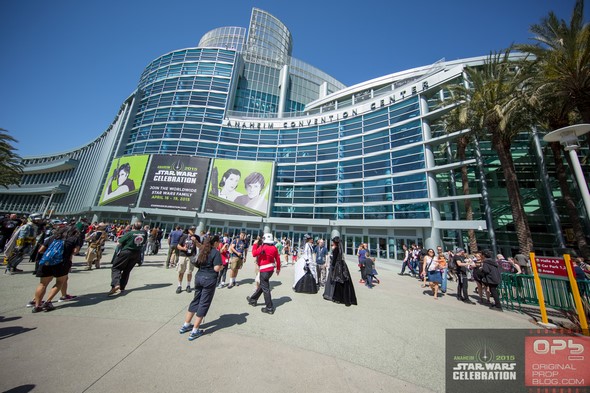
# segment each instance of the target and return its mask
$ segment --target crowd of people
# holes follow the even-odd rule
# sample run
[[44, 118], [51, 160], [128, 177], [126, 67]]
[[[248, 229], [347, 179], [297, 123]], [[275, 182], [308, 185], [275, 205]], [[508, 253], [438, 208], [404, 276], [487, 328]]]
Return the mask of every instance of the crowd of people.
[[[324, 239], [316, 239], [306, 234], [299, 245], [287, 238], [277, 239], [269, 232], [252, 240], [244, 231], [231, 237], [228, 233], [213, 234], [202, 230], [198, 235], [196, 226], [183, 228], [178, 224], [167, 236], [168, 250], [164, 264], [165, 269], [175, 268], [178, 275], [177, 294], [195, 291], [179, 333], [189, 333], [189, 340], [193, 340], [204, 334], [200, 326], [209, 309], [217, 289], [230, 289], [240, 285], [237, 276], [251, 253], [255, 269], [254, 292], [246, 298], [248, 305], [257, 306], [261, 295], [264, 299], [263, 313], [273, 315], [276, 309], [271, 294], [271, 276], [281, 274], [281, 267], [293, 265], [293, 292], [312, 294], [321, 293], [324, 299], [348, 306], [357, 304], [353, 278], [344, 259], [344, 247], [338, 236], [331, 239], [329, 247]], [[46, 220], [36, 213], [22, 219], [11, 213], [0, 220], [0, 248], [3, 252], [7, 275], [22, 272], [18, 267], [27, 253], [35, 264], [34, 273], [40, 280], [28, 305], [34, 313], [54, 310], [53, 300], [59, 295], [59, 302], [72, 300], [77, 297], [68, 293], [68, 275], [72, 267], [72, 258], [87, 244], [85, 255], [85, 270], [100, 269], [105, 243], [110, 240], [117, 243], [111, 262], [111, 284], [106, 296], [117, 296], [125, 292], [133, 267], [142, 265], [145, 254], [157, 254], [163, 237], [163, 230], [136, 221], [132, 224], [118, 225], [99, 222], [88, 223], [86, 219], [74, 220]], [[494, 256], [488, 249], [467, 255], [462, 248], [446, 251], [441, 248], [424, 249], [415, 243], [410, 246], [402, 245], [403, 256], [400, 276], [408, 274], [417, 279], [423, 288], [428, 286], [435, 300], [439, 299], [439, 293], [446, 293], [449, 280], [457, 283], [456, 299], [469, 304], [487, 304], [491, 309], [502, 311], [498, 288], [502, 280], [501, 273], [530, 274], [530, 263], [525, 255], [519, 254], [506, 258], [500, 254]], [[370, 288], [381, 282], [377, 279], [376, 260], [371, 255], [367, 244], [361, 243], [357, 251], [360, 283]], [[574, 260], [574, 270], [578, 280], [585, 280], [588, 268], [580, 257]], [[474, 282], [476, 296], [469, 294], [469, 282]], [[56, 283], [49, 288], [54, 278]]]
[[[398, 274], [404, 276], [407, 268], [409, 275], [420, 280], [422, 288], [429, 287], [435, 300], [439, 299], [439, 292], [446, 293], [448, 280], [457, 282], [456, 299], [469, 304], [476, 304], [470, 295], [469, 288], [469, 282], [475, 283], [474, 298], [480, 304], [489, 306], [491, 310], [503, 311], [498, 289], [502, 281], [502, 273], [519, 274], [532, 274], [529, 258], [522, 254], [517, 254], [513, 257], [506, 258], [501, 254], [494, 255], [489, 249], [477, 251], [467, 255], [463, 248], [445, 251], [440, 245], [435, 249], [424, 249], [419, 245], [413, 243], [409, 249], [405, 243], [402, 247], [403, 252], [402, 267]], [[585, 283], [590, 275], [590, 270], [581, 257], [575, 257], [573, 261], [576, 280]], [[580, 291], [585, 290], [585, 284]], [[491, 296], [493, 302], [489, 301]]]

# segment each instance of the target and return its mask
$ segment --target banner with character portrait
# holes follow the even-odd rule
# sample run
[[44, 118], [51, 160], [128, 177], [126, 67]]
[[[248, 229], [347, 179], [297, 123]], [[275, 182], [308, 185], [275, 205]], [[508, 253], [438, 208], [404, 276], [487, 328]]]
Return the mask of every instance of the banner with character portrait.
[[128, 206], [136, 203], [138, 194], [141, 188], [144, 175], [149, 157], [149, 155], [135, 155], [133, 156], [125, 156], [114, 159], [109, 169], [107, 178], [99, 201], [99, 205], [104, 206]]
[[222, 214], [253, 215], [266, 217], [268, 212], [272, 183], [274, 162], [219, 159], [213, 161], [205, 208], [205, 211]]

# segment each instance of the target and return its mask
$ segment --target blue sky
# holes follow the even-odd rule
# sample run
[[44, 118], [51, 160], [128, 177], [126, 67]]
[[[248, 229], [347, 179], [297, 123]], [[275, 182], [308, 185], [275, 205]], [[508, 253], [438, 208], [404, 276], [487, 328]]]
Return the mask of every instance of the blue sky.
[[[552, 10], [560, 17], [569, 21], [575, 0], [511, 0], [479, 1], [466, 0], [376, 1], [367, 3], [356, 1], [263, 0], [254, 2], [243, 0], [209, 1], [103, 0], [99, 1], [61, 0], [5, 0], [0, 2], [0, 126], [20, 141], [16, 145], [21, 156], [59, 153], [88, 143], [102, 133], [114, 118], [122, 102], [132, 93], [145, 66], [158, 56], [177, 49], [196, 46], [203, 34], [214, 28], [225, 26], [248, 26], [252, 7], [258, 7], [276, 16], [291, 30], [294, 43], [293, 56], [321, 69], [347, 85], [351, 85], [409, 68], [430, 64], [443, 58], [447, 60], [484, 55], [514, 43], [529, 42], [531, 24], [537, 23]], [[590, 4], [586, 3], [585, 22], [589, 21]]]

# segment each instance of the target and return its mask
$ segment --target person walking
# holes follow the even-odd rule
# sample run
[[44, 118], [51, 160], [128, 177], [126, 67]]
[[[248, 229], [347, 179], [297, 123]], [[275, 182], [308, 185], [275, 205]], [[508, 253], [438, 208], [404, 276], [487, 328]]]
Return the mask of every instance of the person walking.
[[128, 232], [119, 239], [118, 244], [120, 250], [113, 262], [111, 276], [111, 289], [108, 293], [108, 296], [118, 295], [124, 291], [128, 282], [131, 271], [138, 262], [140, 262], [142, 246], [146, 240], [146, 235], [142, 228], [142, 221], [136, 221], [133, 225], [132, 230]]
[[229, 259], [230, 259], [229, 250], [230, 241], [228, 236], [224, 236], [220, 242], [217, 248], [221, 255], [222, 265], [221, 270], [218, 275], [217, 284], [217, 288], [220, 289], [224, 288], [226, 285], [225, 281], [226, 279], [228, 267]]
[[168, 237], [168, 241], [169, 247], [168, 253], [165, 265], [166, 269], [174, 266], [179, 257], [179, 251], [177, 246], [183, 234], [182, 228], [178, 225], [175, 230], [170, 233]]
[[6, 246], [5, 252], [4, 263], [7, 265], [5, 274], [21, 273], [23, 271], [17, 267], [23, 261], [25, 253], [33, 248], [36, 240], [37, 230], [36, 221], [37, 223], [40, 217], [31, 215], [27, 220], [23, 220], [23, 224], [15, 230]]
[[236, 283], [236, 278], [239, 270], [242, 268], [244, 260], [244, 255], [246, 248], [245, 237], [246, 233], [241, 232], [238, 238], [233, 240], [230, 245], [229, 249], [231, 257], [230, 260], [230, 280], [229, 284], [227, 288], [230, 289], [234, 287], [240, 285]]
[[258, 242], [254, 243], [252, 251], [252, 256], [257, 257], [257, 263], [259, 267], [260, 280], [260, 284], [252, 296], [247, 297], [247, 300], [250, 305], [256, 306], [258, 300], [261, 294], [264, 294], [265, 306], [261, 311], [271, 315], [276, 311], [272, 301], [270, 283], [269, 281], [273, 274], [276, 267], [277, 277], [280, 273], [281, 266], [279, 253], [274, 243], [274, 239], [272, 234], [268, 233]]
[[351, 275], [344, 260], [344, 248], [339, 236], [332, 238], [331, 257], [329, 270], [323, 296], [325, 300], [331, 301], [335, 303], [342, 304], [348, 307], [352, 305], [357, 305], [357, 300]]
[[490, 310], [491, 309], [499, 311], [503, 311], [500, 301], [499, 294], [497, 288], [501, 281], [501, 274], [499, 266], [497, 262], [493, 257], [491, 250], [485, 250], [481, 253], [483, 253], [484, 259], [482, 267], [482, 282], [486, 284], [494, 300], [494, 304], [490, 306]]
[[324, 287], [326, 279], [326, 274], [327, 268], [326, 261], [328, 253], [328, 250], [325, 244], [323, 239], [319, 239], [316, 247], [314, 251], [316, 258], [315, 257], [316, 264], [318, 284], [322, 287]]
[[93, 265], [95, 265], [96, 269], [100, 269], [100, 263], [102, 256], [102, 251], [105, 243], [107, 239], [106, 226], [102, 221], [95, 229], [87, 234], [85, 239], [89, 244], [86, 254], [86, 259], [87, 265], [86, 270], [91, 270]]
[[[198, 270], [196, 275], [194, 284], [195, 294], [193, 299], [189, 305], [184, 322], [179, 331], [180, 334], [191, 332], [188, 338], [189, 341], [193, 341], [203, 335], [205, 331], [199, 328], [204, 318], [207, 314], [213, 299], [216, 287], [217, 277], [222, 265], [221, 256], [217, 249], [219, 241], [219, 236], [216, 235], [205, 238], [196, 261]], [[194, 316], [196, 315], [195, 323], [191, 324]]]
[[458, 248], [455, 253], [451, 266], [455, 272], [457, 277], [457, 299], [464, 302], [468, 304], [476, 304], [469, 299], [468, 292], [468, 280], [467, 273], [470, 267], [471, 267], [471, 263], [465, 260], [465, 250], [462, 248]]
[[438, 269], [439, 260], [435, 253], [433, 249], [428, 249], [427, 255], [424, 259], [425, 271], [429, 281], [429, 285], [433, 293], [434, 299], [437, 300], [438, 298], [438, 293], [442, 278], [439, 268]]
[[401, 272], [397, 274], [404, 276], [406, 267], [409, 269], [411, 275], [414, 276], [416, 275], [414, 268], [411, 263], [412, 255], [412, 254], [409, 250], [406, 244], [402, 244], [402, 248], [404, 255], [404, 257], [402, 263], [402, 267]]
[[[72, 266], [72, 256], [80, 249], [79, 232], [75, 226], [63, 226], [56, 231], [52, 236], [48, 237], [40, 248], [40, 253], [44, 256], [46, 249], [49, 255], [49, 248], [53, 246], [56, 250], [45, 258], [42, 257], [35, 276], [41, 279], [35, 291], [34, 299], [32, 302], [32, 313], [37, 313], [43, 311], [51, 311], [55, 309], [52, 303], [53, 298], [61, 291], [63, 286], [67, 284], [67, 280], [69, 272]], [[45, 295], [49, 284], [54, 277], [57, 281], [50, 291], [46, 301], [43, 301]], [[70, 295], [65, 295], [71, 298], [75, 298]]]
[[186, 292], [190, 293], [192, 290], [190, 285], [192, 278], [194, 267], [193, 263], [198, 253], [198, 249], [200, 246], [199, 239], [195, 236], [196, 226], [191, 226], [188, 230], [188, 234], [183, 234], [178, 243], [177, 248], [179, 251], [180, 255], [177, 261], [176, 268], [178, 275], [178, 286], [175, 293], [180, 294], [182, 291], [182, 283], [185, 272], [188, 270]]

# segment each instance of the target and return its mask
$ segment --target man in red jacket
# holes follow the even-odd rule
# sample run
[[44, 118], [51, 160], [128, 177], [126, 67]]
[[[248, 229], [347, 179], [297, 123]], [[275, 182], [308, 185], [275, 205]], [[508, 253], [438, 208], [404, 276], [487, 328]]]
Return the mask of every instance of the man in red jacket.
[[247, 297], [248, 303], [253, 306], [257, 306], [257, 301], [261, 294], [264, 293], [265, 307], [261, 309], [261, 312], [273, 315], [275, 310], [272, 302], [270, 285], [269, 281], [276, 267], [277, 275], [279, 275], [281, 266], [279, 254], [277, 249], [274, 244], [274, 239], [272, 234], [268, 233], [261, 240], [253, 245], [252, 256], [257, 257], [257, 264], [259, 265], [260, 279], [260, 285], [253, 295]]

